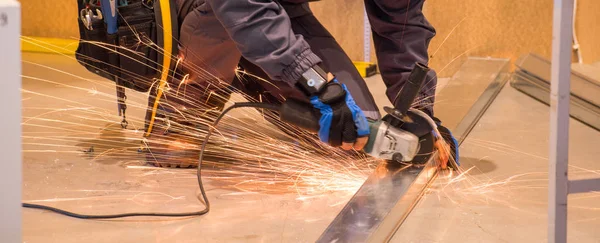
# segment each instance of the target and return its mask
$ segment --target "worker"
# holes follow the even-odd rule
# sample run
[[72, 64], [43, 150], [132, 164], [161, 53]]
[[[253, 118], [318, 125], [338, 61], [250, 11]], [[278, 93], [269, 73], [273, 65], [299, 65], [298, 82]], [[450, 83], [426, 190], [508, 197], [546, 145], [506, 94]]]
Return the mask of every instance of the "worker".
[[[231, 93], [230, 86], [241, 91], [249, 98], [271, 103], [280, 103], [289, 98], [303, 100], [324, 112], [329, 111], [330, 119], [320, 119], [319, 139], [335, 147], [360, 150], [365, 145], [369, 131], [366, 119], [381, 119], [378, 108], [364, 81], [347, 55], [333, 37], [319, 22], [312, 13], [306, 0], [221, 1], [215, 0], [175, 0], [180, 24], [179, 52], [181, 80], [170, 80], [169, 89], [164, 91], [162, 97], [151, 95], [149, 105], [160, 100], [160, 112], [156, 115], [148, 113], [146, 128], [149, 161], [155, 165], [171, 167], [188, 167], [197, 163], [197, 146], [202, 137], [198, 132], [198, 125], [210, 123], [223, 108]], [[387, 97], [394, 103], [415, 62], [428, 63], [427, 47], [435, 32], [422, 13], [423, 1], [393, 0], [385, 1], [365, 0], [366, 7], [372, 27], [380, 70], [387, 88]], [[435, 72], [431, 71], [418, 98], [417, 107], [433, 117], [433, 106], [436, 82]], [[341, 89], [345, 90], [345, 96], [327, 103], [313, 97], [336, 96]], [[451, 147], [451, 151], [456, 151], [456, 143], [447, 129], [440, 127]], [[316, 77], [316, 84], [306, 79], [307, 76]]]

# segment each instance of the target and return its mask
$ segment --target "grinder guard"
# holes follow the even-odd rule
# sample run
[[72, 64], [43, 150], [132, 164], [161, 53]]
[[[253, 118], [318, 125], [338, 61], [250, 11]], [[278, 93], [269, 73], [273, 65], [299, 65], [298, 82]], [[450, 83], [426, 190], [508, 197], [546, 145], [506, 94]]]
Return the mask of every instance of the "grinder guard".
[[[413, 164], [423, 164], [427, 162], [435, 149], [434, 144], [435, 140], [432, 132], [433, 128], [429, 124], [429, 122], [422, 117], [410, 111], [406, 112], [406, 115], [400, 118], [393, 115], [397, 110], [385, 106], [385, 111], [389, 113], [382, 120], [374, 122], [370, 122], [371, 134], [370, 139], [363, 150], [370, 155], [378, 158], [400, 162], [410, 162]], [[407, 117], [413, 122], [403, 122]]]
[[391, 126], [384, 122], [380, 121], [375, 122], [370, 124], [371, 136], [375, 135], [375, 139], [370, 139], [363, 150], [370, 155], [377, 158], [402, 162], [410, 162], [415, 156], [419, 148], [419, 138], [413, 134]]

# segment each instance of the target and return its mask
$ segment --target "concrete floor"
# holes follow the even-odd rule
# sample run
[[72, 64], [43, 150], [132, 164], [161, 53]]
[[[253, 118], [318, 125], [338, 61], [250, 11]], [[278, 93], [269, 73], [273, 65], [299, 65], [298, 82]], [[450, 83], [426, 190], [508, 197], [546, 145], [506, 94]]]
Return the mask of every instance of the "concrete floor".
[[[23, 108], [24, 189], [23, 198], [24, 202], [39, 203], [81, 213], [96, 214], [111, 214], [129, 212], [185, 212], [201, 210], [205, 207], [198, 201], [199, 191], [194, 170], [156, 168], [145, 164], [142, 156], [136, 152], [140, 144], [141, 132], [132, 129], [141, 127], [146, 102], [143, 93], [128, 92], [128, 118], [131, 130], [122, 130], [119, 125], [120, 119], [117, 115], [114, 85], [91, 74], [69, 57], [40, 54], [24, 53]], [[119, 220], [80, 220], [38, 210], [24, 209], [23, 238], [25, 242], [264, 242], [308, 242], [316, 240], [366, 178], [370, 171], [365, 171], [344, 180], [351, 186], [340, 190], [324, 191], [309, 194], [283, 184], [254, 185], [243, 178], [224, 180], [211, 180], [211, 170], [205, 173], [205, 185], [211, 205], [210, 214], [193, 218], [130, 218]], [[95, 153], [84, 153], [93, 145]], [[337, 173], [343, 176], [344, 167], [340, 167]]]
[[[470, 170], [458, 179], [439, 178], [397, 232], [392, 242], [547, 242], [547, 200], [549, 117], [549, 107], [517, 91], [507, 84], [463, 144], [460, 151], [463, 170]], [[600, 164], [598, 163], [600, 138], [599, 132], [571, 118], [570, 125], [569, 160], [570, 164], [569, 175], [570, 179], [579, 179], [600, 177]], [[568, 208], [568, 242], [600, 242], [600, 192], [569, 195]]]
[[[203, 208], [196, 198], [199, 192], [193, 170], [162, 169], [144, 166], [141, 156], [135, 152], [141, 135], [137, 130], [120, 130], [114, 98], [114, 85], [93, 76], [68, 57], [25, 53], [23, 90], [24, 142], [24, 200], [63, 208], [78, 212], [95, 214], [140, 211], [180, 212], [198, 210]], [[444, 178], [439, 179], [394, 237], [394, 242], [546, 242], [546, 206], [548, 118], [548, 107], [506, 86], [497, 100], [462, 146], [461, 155], [464, 169], [474, 168], [451, 184]], [[310, 242], [316, 240], [362, 182], [360, 175], [348, 180], [357, 186], [345, 190], [325, 191], [306, 197], [291, 189], [277, 185], [280, 189], [251, 188], [235, 189], [230, 186], [232, 181], [207, 180], [206, 185], [212, 209], [209, 214], [197, 218], [176, 219], [136, 218], [100, 221], [80, 220], [38, 210], [24, 209], [24, 242]], [[600, 235], [596, 230], [600, 224], [597, 193], [570, 196], [570, 242], [600, 242]], [[591, 177], [600, 174], [600, 166], [592, 159], [600, 155], [600, 151], [592, 149], [600, 142], [600, 133], [573, 121], [571, 125], [571, 146], [572, 178]], [[128, 92], [130, 127], [140, 127], [145, 101], [143, 94]], [[388, 104], [380, 77], [373, 77], [366, 80], [380, 107]], [[38, 66], [40, 64], [95, 80], [86, 80]], [[92, 154], [82, 152], [94, 144], [96, 151]]]

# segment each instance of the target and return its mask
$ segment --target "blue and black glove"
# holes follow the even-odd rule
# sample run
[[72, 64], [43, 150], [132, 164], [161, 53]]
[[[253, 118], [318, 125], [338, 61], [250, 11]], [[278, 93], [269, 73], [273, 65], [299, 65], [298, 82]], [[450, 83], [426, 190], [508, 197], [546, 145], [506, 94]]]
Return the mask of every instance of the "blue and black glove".
[[459, 144], [458, 142], [450, 130], [442, 125], [440, 120], [439, 119], [434, 117], [433, 120], [436, 122], [438, 130], [440, 133], [442, 137], [450, 147], [450, 155], [457, 165], [460, 166], [459, 157], [460, 159], [459, 150]]
[[[361, 109], [357, 105], [345, 85], [340, 83], [334, 78], [332, 81], [328, 82], [319, 94], [310, 97], [310, 102], [314, 107], [320, 111], [321, 115], [319, 122], [320, 127], [318, 133], [320, 140], [335, 147], [342, 146], [343, 143], [348, 144], [354, 144], [358, 138], [368, 137], [370, 133], [369, 125], [366, 117]], [[353, 146], [358, 149], [362, 148], [359, 144], [359, 147]]]

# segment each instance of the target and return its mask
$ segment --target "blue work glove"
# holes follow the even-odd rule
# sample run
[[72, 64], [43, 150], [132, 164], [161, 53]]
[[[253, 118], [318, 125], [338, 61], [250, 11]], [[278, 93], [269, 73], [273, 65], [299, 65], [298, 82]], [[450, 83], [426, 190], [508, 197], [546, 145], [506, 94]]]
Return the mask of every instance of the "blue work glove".
[[[353, 147], [358, 150], [362, 149], [370, 133], [369, 124], [362, 110], [356, 104], [350, 93], [345, 85], [340, 83], [335, 78], [326, 84], [326, 86], [320, 94], [310, 97], [310, 101], [313, 106], [320, 111], [321, 115], [319, 122], [320, 127], [318, 134], [321, 141], [329, 144], [335, 147], [341, 146], [345, 149], [349, 149]], [[365, 138], [360, 139], [361, 143], [357, 142], [357, 138]]]
[[460, 166], [459, 157], [459, 144], [458, 142], [449, 129], [441, 125], [441, 121], [435, 117], [432, 119], [436, 122], [438, 130], [440, 133], [442, 137], [450, 147], [450, 155], [459, 167]]

